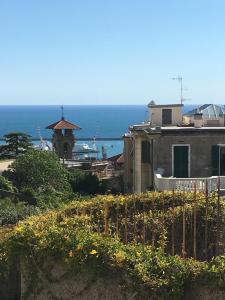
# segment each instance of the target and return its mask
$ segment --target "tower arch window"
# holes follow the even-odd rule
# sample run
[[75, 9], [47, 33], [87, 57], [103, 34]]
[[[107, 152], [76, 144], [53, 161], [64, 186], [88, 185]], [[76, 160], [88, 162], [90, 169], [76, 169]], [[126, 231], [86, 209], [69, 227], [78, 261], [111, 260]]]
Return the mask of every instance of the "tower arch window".
[[70, 149], [70, 145], [68, 143], [64, 143], [63, 147], [64, 155], [65, 158], [68, 158], [69, 151]]

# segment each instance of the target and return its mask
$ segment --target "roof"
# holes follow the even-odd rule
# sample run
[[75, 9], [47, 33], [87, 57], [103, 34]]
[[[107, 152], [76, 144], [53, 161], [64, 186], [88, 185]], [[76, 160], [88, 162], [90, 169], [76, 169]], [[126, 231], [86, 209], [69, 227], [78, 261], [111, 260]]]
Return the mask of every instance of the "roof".
[[153, 106], [157, 105], [156, 104], [154, 100], [151, 100], [148, 105], [148, 107]]
[[121, 156], [117, 159], [117, 163], [119, 163], [123, 164], [125, 161], [125, 157], [123, 153], [122, 155], [119, 155]]
[[169, 127], [161, 127], [161, 130], [164, 131], [186, 131], [184, 132], [191, 131], [225, 131], [225, 127], [207, 127], [209, 126], [205, 127], [204, 126], [202, 127], [190, 127], [192, 126], [188, 127], [189, 126], [185, 127], [174, 127], [176, 126], [172, 127], [173, 126]]
[[198, 107], [190, 111], [183, 115], [190, 116], [192, 116], [197, 113], [201, 113], [203, 116], [203, 118], [218, 118], [218, 117], [223, 115], [224, 113], [224, 108], [223, 108], [220, 106], [213, 104], [205, 104], [203, 105]]
[[150, 134], [158, 134], [170, 132], [177, 133], [185, 133], [183, 134], [197, 132], [199, 133], [204, 132], [216, 133], [220, 133], [223, 132], [224, 135], [225, 131], [225, 127], [199, 127], [201, 128], [190, 126], [167, 126], [165, 127], [161, 126], [151, 127], [150, 125], [146, 126], [145, 126], [142, 124], [138, 125], [135, 125], [131, 127], [130, 128], [131, 134], [130, 134], [123, 136], [128, 138], [132, 137], [132, 132], [144, 132]]
[[225, 131], [225, 127], [198, 127], [200, 128], [194, 127], [179, 127], [173, 126], [175, 127], [170, 126], [172, 127], [165, 127], [153, 128], [155, 129], [150, 128], [147, 130], [145, 131], [148, 132], [150, 134], [170, 134], [168, 133], [176, 134], [180, 134], [184, 135], [189, 134], [189, 135], [193, 134], [214, 133], [223, 134], [224, 136]]
[[79, 126], [68, 121], [63, 118], [62, 119], [46, 127], [46, 129], [54, 129], [52, 130], [61, 129], [70, 129], [74, 130], [73, 129], [77, 130], [82, 129]]
[[118, 154], [114, 156], [108, 158], [107, 161], [109, 161], [119, 163], [124, 163], [124, 155], [125, 154], [122, 153]]
[[153, 105], [151, 101], [148, 105], [149, 108], [153, 108], [151, 107], [158, 108], [162, 108], [171, 107], [169, 108], [174, 107], [183, 107], [183, 104], [162, 104], [160, 105], [154, 104]]

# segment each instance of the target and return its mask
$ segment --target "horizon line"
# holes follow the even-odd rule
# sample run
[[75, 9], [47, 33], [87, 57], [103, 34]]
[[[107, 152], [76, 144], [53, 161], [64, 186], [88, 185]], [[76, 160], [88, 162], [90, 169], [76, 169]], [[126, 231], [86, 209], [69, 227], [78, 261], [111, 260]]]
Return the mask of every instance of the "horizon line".
[[[63, 106], [61, 105], [66, 106], [148, 106], [148, 104], [144, 103], [136, 104], [138, 103], [132, 104], [64, 104], [60, 103], [62, 104], [0, 104], [0, 107], [7, 106]], [[217, 102], [216, 104], [214, 103], [206, 102], [208, 103], [191, 103], [185, 104], [183, 102], [183, 106], [203, 105], [206, 104], [225, 105], [224, 103]], [[181, 104], [179, 103], [171, 102], [169, 103], [159, 103], [159, 105], [166, 105], [177, 104]]]

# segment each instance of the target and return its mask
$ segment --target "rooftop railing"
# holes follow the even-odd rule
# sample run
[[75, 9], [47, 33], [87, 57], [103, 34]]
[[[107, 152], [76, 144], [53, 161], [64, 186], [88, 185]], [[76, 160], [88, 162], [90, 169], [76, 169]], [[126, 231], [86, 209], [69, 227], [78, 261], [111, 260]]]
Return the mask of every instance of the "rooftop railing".
[[213, 192], [218, 190], [218, 185], [221, 190], [225, 189], [225, 176], [216, 176], [200, 178], [182, 178], [166, 177], [162, 177], [162, 175], [158, 173], [155, 173], [155, 189], [158, 191], [170, 190], [174, 190], [193, 191], [196, 186], [196, 190], [201, 191], [205, 191], [206, 187], [208, 188], [209, 193]]

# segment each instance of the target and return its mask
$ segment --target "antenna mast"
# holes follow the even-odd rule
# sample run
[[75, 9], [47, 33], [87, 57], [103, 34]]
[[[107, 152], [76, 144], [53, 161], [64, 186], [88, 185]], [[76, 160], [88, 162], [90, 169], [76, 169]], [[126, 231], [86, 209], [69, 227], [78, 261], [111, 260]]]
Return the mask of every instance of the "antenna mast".
[[183, 77], [179, 75], [178, 76], [171, 79], [176, 80], [179, 82], [180, 82], [180, 92], [181, 96], [180, 101], [182, 105], [183, 103], [183, 99], [184, 101], [183, 96]]
[[61, 107], [61, 119], [64, 120], [64, 108], [62, 104]]

